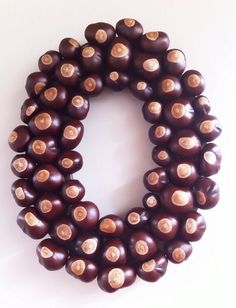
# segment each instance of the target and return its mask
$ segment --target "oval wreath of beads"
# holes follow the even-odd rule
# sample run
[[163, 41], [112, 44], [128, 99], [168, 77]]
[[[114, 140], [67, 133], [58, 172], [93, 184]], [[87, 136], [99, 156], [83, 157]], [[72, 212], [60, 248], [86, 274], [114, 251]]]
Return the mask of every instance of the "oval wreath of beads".
[[[40, 263], [49, 270], [57, 270], [65, 266], [67, 273], [85, 282], [91, 281], [97, 277], [98, 285], [109, 293], [132, 284], [137, 276], [149, 282], [157, 281], [166, 272], [168, 260], [174, 263], [181, 263], [189, 257], [192, 251], [190, 242], [200, 240], [206, 228], [205, 220], [197, 209], [209, 209], [217, 204], [219, 197], [219, 187], [209, 176], [216, 174], [220, 170], [221, 154], [217, 145], [211, 142], [222, 133], [217, 117], [209, 114], [210, 108], [209, 100], [202, 93], [205, 87], [205, 82], [201, 74], [195, 70], [186, 70], [186, 57], [180, 49], [169, 49], [169, 39], [166, 33], [154, 31], [143, 34], [143, 26], [135, 19], [122, 19], [116, 25], [116, 29], [110, 24], [101, 22], [89, 25], [84, 32], [88, 42], [81, 46], [74, 38], [66, 38], [61, 41], [58, 51], [51, 50], [42, 55], [38, 61], [39, 71], [29, 75], [26, 82], [26, 90], [29, 97], [23, 104], [21, 110], [21, 119], [26, 125], [17, 126], [9, 135], [9, 146], [18, 153], [12, 160], [11, 167], [14, 174], [20, 178], [13, 183], [12, 192], [17, 204], [24, 208], [17, 217], [18, 226], [33, 239], [41, 239], [49, 235], [38, 244], [37, 253]], [[81, 155], [72, 149], [78, 146], [83, 136], [84, 128], [81, 121], [87, 116], [90, 106], [89, 97], [97, 95], [103, 90], [104, 85], [116, 91], [129, 87], [133, 94], [144, 102], [142, 109], [145, 120], [151, 123], [149, 138], [155, 146], [151, 155], [157, 167], [145, 173], [144, 184], [149, 192], [142, 198], [143, 205], [129, 210], [124, 219], [113, 214], [100, 218], [98, 207], [92, 202], [83, 200], [85, 193], [85, 187], [70, 175], [81, 169], [83, 163]]]

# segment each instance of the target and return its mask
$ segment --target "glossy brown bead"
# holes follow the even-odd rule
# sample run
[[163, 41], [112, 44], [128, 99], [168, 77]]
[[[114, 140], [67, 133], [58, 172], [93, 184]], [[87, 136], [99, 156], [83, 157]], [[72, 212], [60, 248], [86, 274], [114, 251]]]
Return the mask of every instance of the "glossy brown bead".
[[93, 43], [96, 44], [101, 47], [104, 47], [110, 44], [113, 39], [114, 39], [115, 35], [115, 30], [113, 26], [107, 23], [102, 22], [98, 22], [98, 23], [91, 24], [86, 27], [85, 32], [85, 36], [89, 43]]
[[75, 278], [79, 279], [84, 282], [90, 282], [96, 278], [98, 273], [98, 267], [96, 263], [91, 260], [78, 257], [71, 257], [67, 262], [66, 267], [66, 271]]
[[167, 125], [163, 123], [159, 123], [158, 121], [158, 124], [156, 124], [150, 127], [149, 132], [149, 138], [151, 142], [157, 145], [165, 143], [167, 143], [170, 139], [172, 135], [172, 133], [171, 128]]
[[199, 166], [201, 175], [208, 176], [210, 176], [216, 174], [220, 170], [221, 160], [222, 157], [220, 149], [216, 144], [212, 143], [207, 143], [203, 148], [201, 152], [201, 154], [199, 162]]
[[145, 261], [151, 258], [156, 254], [158, 246], [152, 235], [150, 233], [143, 231], [134, 231], [131, 235], [129, 241], [129, 250], [131, 255], [134, 259], [136, 261]]
[[172, 214], [161, 212], [153, 215], [151, 219], [151, 230], [154, 235], [157, 236], [158, 239], [163, 241], [167, 241], [171, 240], [176, 237], [179, 227], [179, 222], [177, 218], [177, 217]]
[[98, 222], [99, 218], [99, 211], [97, 206], [93, 203], [89, 201], [82, 201], [73, 205], [70, 210], [70, 214], [73, 221], [75, 225], [76, 225], [81, 229], [85, 230], [89, 230], [95, 228]]
[[158, 78], [161, 72], [161, 67], [159, 59], [155, 56], [151, 54], [145, 53], [138, 53], [134, 55], [133, 60], [133, 66], [136, 73], [146, 80], [150, 81]]
[[205, 115], [198, 119], [197, 123], [196, 124], [196, 129], [200, 137], [201, 138], [205, 141], [211, 141], [215, 139], [220, 135], [222, 130], [221, 127], [221, 126], [218, 120], [215, 116], [209, 115]]
[[48, 136], [37, 136], [39, 137], [32, 138], [29, 143], [28, 146], [27, 152], [35, 161], [45, 163], [53, 162], [56, 158], [58, 154], [59, 151], [56, 139], [54, 137]]
[[191, 158], [196, 156], [200, 153], [201, 147], [201, 143], [199, 139], [194, 131], [189, 129], [184, 129], [179, 131], [172, 137], [172, 138], [169, 145], [170, 150], [175, 154], [185, 158]]
[[31, 136], [30, 132], [27, 126], [23, 125], [19, 125], [11, 132], [8, 138], [8, 143], [11, 149], [16, 152], [22, 152], [26, 151], [27, 146], [30, 140]]
[[17, 223], [24, 233], [34, 239], [40, 239], [44, 237], [48, 232], [49, 228], [49, 224], [43, 219], [39, 216], [37, 211], [34, 207], [29, 207], [24, 209], [18, 214], [17, 219]]
[[163, 32], [154, 31], [152, 32], [148, 32], [143, 35], [142, 36], [140, 39], [140, 47], [143, 51], [153, 53], [161, 53], [168, 49], [169, 45], [169, 38], [167, 34]]
[[164, 168], [160, 167], [153, 169], [146, 172], [144, 175], [143, 179], [144, 185], [149, 191], [154, 192], [160, 192], [167, 183], [168, 185], [168, 179], [167, 174]]
[[66, 210], [66, 206], [58, 195], [53, 193], [45, 193], [42, 195], [37, 199], [36, 206], [41, 217], [42, 216], [45, 220], [49, 221], [53, 220], [59, 217], [64, 214]]
[[65, 249], [59, 245], [53, 240], [49, 239], [44, 239], [46, 240], [41, 241], [37, 247], [37, 250], [36, 250], [39, 261], [39, 263], [45, 267], [48, 270], [52, 271], [61, 269], [66, 263], [68, 257], [68, 253], [66, 249]]
[[11, 191], [16, 203], [20, 206], [24, 207], [32, 205], [35, 203], [37, 196], [37, 194], [34, 188], [29, 180], [23, 179], [18, 179], [13, 183], [11, 187]]
[[44, 164], [39, 166], [35, 172], [32, 179], [34, 187], [39, 191], [47, 192], [54, 191], [60, 188], [62, 185], [64, 181], [64, 177], [63, 176], [55, 166], [51, 164]]
[[70, 151], [66, 151], [60, 154], [57, 160], [57, 165], [60, 170], [63, 174], [70, 174], [74, 173], [82, 168], [83, 162], [83, 160], [81, 154], [75, 151], [69, 150]]
[[105, 243], [102, 248], [101, 255], [101, 259], [104, 266], [114, 266], [125, 265], [127, 261], [127, 251], [125, 246], [123, 242], [118, 238], [113, 238], [115, 239], [108, 239]]
[[181, 79], [181, 83], [185, 92], [188, 94], [193, 95], [199, 95], [204, 91], [205, 87], [205, 81], [201, 73], [195, 70], [187, 70], [183, 75]]
[[167, 244], [166, 251], [166, 252], [168, 259], [173, 263], [177, 263], [175, 264], [181, 263], [186, 260], [188, 259], [192, 252], [192, 247], [190, 243], [184, 241], [174, 240]]
[[84, 131], [84, 127], [82, 123], [78, 120], [74, 119], [73, 120], [69, 120], [65, 121], [62, 127], [62, 135], [60, 139], [61, 145], [64, 150], [70, 150], [76, 147], [80, 142], [83, 136]]
[[143, 204], [143, 206], [147, 209], [151, 211], [155, 211], [160, 208], [161, 203], [160, 205], [160, 200], [159, 195], [152, 193], [149, 193], [145, 194], [142, 200]]
[[160, 253], [158, 253], [155, 257], [143, 263], [138, 267], [137, 274], [140, 278], [146, 281], [151, 282], [155, 282], [161, 278], [165, 273], [167, 269], [168, 261], [164, 254]]
[[40, 95], [40, 100], [42, 104], [49, 108], [51, 108], [57, 110], [64, 108], [67, 103], [68, 99], [68, 93], [65, 87], [60, 85], [52, 85], [52, 86], [43, 90]]
[[74, 250], [76, 255], [86, 258], [91, 259], [93, 259], [98, 256], [98, 254], [100, 251], [101, 245], [101, 241], [100, 237], [98, 237], [96, 233], [92, 232], [85, 232], [87, 233], [80, 234], [77, 238], [74, 244]]
[[49, 82], [49, 78], [45, 73], [41, 72], [33, 72], [35, 73], [31, 73], [27, 78], [25, 88], [27, 93], [29, 97], [33, 98], [38, 96], [44, 88], [46, 88]]
[[60, 42], [59, 47], [59, 51], [62, 56], [67, 59], [77, 59], [79, 55], [80, 47], [80, 45], [78, 41], [73, 38], [65, 38]]
[[49, 74], [53, 74], [57, 65], [58, 65], [61, 60], [61, 56], [58, 51], [51, 50], [49, 51], [48, 51], [39, 58], [38, 63], [39, 70], [44, 73]]
[[21, 119], [24, 123], [28, 124], [29, 121], [32, 116], [37, 112], [38, 112], [39, 108], [39, 104], [38, 104], [37, 100], [36, 100], [32, 98], [29, 98], [25, 100], [21, 108]]
[[196, 204], [197, 207], [203, 209], [209, 209], [213, 207], [218, 203], [220, 195], [219, 188], [218, 184], [211, 179], [209, 178], [200, 178], [196, 183], [194, 189], [194, 193]]
[[119, 216], [115, 215], [108, 215], [101, 218], [98, 225], [98, 229], [101, 235], [106, 236], [121, 237], [119, 236], [123, 235], [124, 229], [124, 223], [122, 219]]
[[205, 96], [201, 95], [196, 97], [195, 97], [191, 103], [196, 113], [196, 114], [201, 115], [206, 115], [210, 112], [211, 106], [209, 99]]
[[129, 266], [118, 266], [120, 267], [115, 267], [107, 268], [103, 269], [99, 272], [97, 282], [98, 282], [98, 286], [104, 291], [109, 292], [107, 293], [112, 293], [122, 288], [128, 287], [129, 286], [134, 283], [134, 282], [136, 278], [136, 274], [133, 268]]
[[78, 85], [81, 74], [81, 70], [80, 66], [78, 62], [73, 60], [65, 60], [61, 62], [60, 62], [56, 68], [55, 75], [58, 81], [62, 83], [63, 85], [71, 87]]
[[181, 50], [177, 49], [171, 49], [167, 51], [163, 57], [163, 62], [164, 68], [166, 73], [177, 76], [181, 75], [184, 71], [186, 67], [186, 59], [185, 55]]
[[43, 111], [40, 111], [37, 113], [30, 119], [29, 124], [29, 128], [32, 133], [37, 136], [42, 135], [55, 135], [60, 131], [61, 125], [61, 119], [59, 115], [55, 111], [48, 109], [47, 109]]
[[190, 212], [185, 215], [182, 223], [181, 230], [181, 236], [184, 240], [189, 241], [197, 241], [201, 239], [206, 229], [206, 224], [203, 216], [198, 213], [194, 211], [195, 212]]
[[129, 75], [127, 73], [119, 71], [109, 71], [105, 76], [105, 85], [115, 91], [120, 91], [122, 90], [129, 85], [130, 79]]
[[178, 160], [176, 161], [171, 163], [169, 167], [169, 173], [171, 181], [175, 184], [183, 186], [191, 186], [195, 183], [199, 176], [197, 170], [195, 166], [191, 161], [185, 160]]
[[11, 169], [13, 173], [17, 176], [21, 178], [27, 178], [31, 176], [34, 172], [36, 168], [36, 163], [27, 155], [23, 154], [19, 154], [14, 157], [11, 162]]
[[158, 98], [165, 100], [169, 100], [177, 98], [182, 94], [182, 87], [180, 82], [178, 78], [172, 75], [166, 75], [159, 79], [154, 88], [156, 94]]
[[74, 179], [69, 179], [64, 182], [64, 183], [61, 190], [61, 193], [64, 200], [69, 203], [74, 203], [78, 202], [84, 197], [85, 193], [85, 189], [83, 185], [78, 180]]
[[134, 96], [139, 99], [143, 101], [149, 100], [152, 96], [153, 94], [153, 90], [150, 84], [143, 80], [138, 80], [140, 79], [131, 81], [130, 85], [130, 89]]
[[124, 37], [130, 41], [133, 41], [138, 39], [143, 33], [143, 28], [141, 24], [141, 23], [134, 19], [129, 18], [125, 18], [120, 20], [119, 20], [116, 25], [116, 31], [118, 35]]
[[170, 212], [178, 214], [185, 213], [193, 209], [194, 202], [192, 193], [191, 192], [188, 188], [175, 186], [174, 185], [170, 185], [163, 190], [160, 195], [160, 198], [162, 206], [166, 208]]
[[124, 38], [118, 37], [114, 39], [109, 47], [108, 53], [107, 56], [107, 63], [110, 68], [114, 70], [120, 70], [122, 71], [128, 69], [131, 63], [131, 46], [128, 40]]
[[83, 94], [90, 96], [95, 96], [101, 93], [103, 89], [103, 81], [100, 75], [95, 74], [91, 74], [82, 79], [80, 83], [80, 90], [81, 90]]
[[126, 224], [132, 229], [138, 229], [142, 228], [147, 225], [147, 224], [149, 220], [150, 216], [149, 212], [145, 208], [141, 207], [135, 207], [128, 211], [128, 212], [126, 215], [125, 220]]
[[80, 120], [84, 120], [86, 118], [89, 111], [90, 105], [88, 98], [83, 95], [80, 94], [82, 93], [75, 93], [70, 99], [67, 105], [67, 112], [70, 117]]
[[78, 232], [77, 228], [72, 222], [69, 218], [61, 218], [53, 223], [51, 232], [51, 237], [56, 241], [64, 245], [66, 245], [74, 241], [76, 237]]
[[162, 114], [163, 106], [162, 108], [162, 103], [158, 101], [152, 100], [154, 101], [149, 101], [145, 103], [144, 104], [142, 109], [143, 115], [146, 121], [150, 122], [148, 123], [153, 123], [153, 124], [157, 122], [160, 118]]
[[103, 55], [102, 50], [98, 47], [94, 45], [88, 44], [87, 44], [83, 46], [81, 50], [80, 57], [81, 61], [84, 71], [89, 72], [94, 72], [92, 73], [98, 72], [100, 71], [103, 65]]
[[152, 153], [152, 158], [154, 162], [161, 166], [167, 166], [171, 163], [172, 159], [172, 156], [168, 148], [164, 146], [159, 145], [155, 147], [154, 146]]

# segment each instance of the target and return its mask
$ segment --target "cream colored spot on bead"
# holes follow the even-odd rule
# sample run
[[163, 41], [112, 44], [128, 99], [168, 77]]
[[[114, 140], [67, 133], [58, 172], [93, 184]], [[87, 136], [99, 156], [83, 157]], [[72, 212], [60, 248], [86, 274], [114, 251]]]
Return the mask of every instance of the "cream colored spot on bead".
[[16, 196], [18, 200], [24, 200], [25, 198], [25, 194], [23, 189], [21, 188], [23, 187], [17, 187], [15, 190], [15, 196]]
[[174, 205], [179, 206], [186, 206], [188, 204], [189, 200], [189, 196], [188, 192], [187, 192], [180, 190], [176, 190], [172, 195], [171, 200]]
[[82, 249], [85, 254], [92, 254], [96, 251], [97, 247], [97, 243], [98, 244], [96, 239], [88, 239], [84, 241], [81, 246]]
[[59, 224], [61, 225], [57, 226], [56, 231], [58, 237], [62, 240], [68, 240], [70, 239], [72, 235], [72, 231], [70, 227], [66, 224]]
[[156, 263], [154, 259], [152, 259], [142, 264], [142, 270], [145, 272], [151, 272], [155, 269]]
[[163, 150], [159, 152], [157, 156], [159, 160], [164, 160], [168, 159], [168, 153], [164, 150]]
[[72, 199], [76, 198], [79, 194], [79, 188], [76, 186], [70, 186], [66, 188], [65, 192], [67, 196], [68, 197]]
[[203, 156], [204, 156], [204, 160], [209, 164], [214, 165], [217, 161], [217, 159], [216, 154], [210, 151], [206, 151]]
[[34, 121], [35, 125], [37, 128], [37, 129], [41, 130], [45, 130], [49, 128], [50, 127], [52, 123], [52, 119], [50, 115], [48, 113], [44, 112], [39, 114], [35, 117]]
[[81, 260], [77, 260], [73, 262], [72, 262], [71, 266], [71, 270], [76, 276], [80, 276], [83, 275], [84, 271], [85, 271], [86, 265], [84, 261], [84, 260], [79, 259]]
[[66, 139], [70, 140], [74, 140], [78, 137], [79, 133], [76, 127], [72, 126], [73, 125], [69, 125], [65, 127], [63, 133], [63, 137]]
[[20, 173], [20, 172], [24, 172], [27, 168], [28, 164], [27, 160], [24, 158], [20, 158], [16, 159], [13, 163], [13, 166], [16, 171]]
[[111, 52], [112, 57], [117, 58], [121, 58], [127, 56], [129, 52], [129, 50], [124, 44], [120, 43], [117, 43], [112, 47]]
[[187, 82], [189, 86], [194, 88], [199, 86], [201, 82], [201, 81], [200, 77], [196, 74], [191, 74], [189, 77], [188, 75]]
[[209, 101], [206, 97], [202, 96], [198, 98], [198, 102], [201, 103], [199, 104], [203, 106], [206, 105], [210, 106], [210, 102]]
[[189, 164], [183, 163], [184, 164], [179, 164], [177, 167], [177, 174], [179, 178], [186, 178], [190, 176], [191, 174], [191, 166]]
[[102, 232], [107, 233], [114, 233], [116, 230], [116, 225], [114, 221], [112, 219], [108, 218], [104, 218], [100, 223], [100, 226], [99, 227]]
[[141, 90], [139, 91], [144, 90], [145, 90], [147, 86], [147, 83], [143, 81], [141, 81], [137, 83], [137, 90]]
[[137, 253], [137, 254], [142, 255], [146, 255], [148, 253], [149, 249], [147, 243], [143, 240], [138, 240], [135, 245], [135, 249]]
[[135, 212], [131, 212], [128, 216], [127, 218], [128, 222], [132, 225], [135, 225], [139, 223], [140, 221], [140, 216], [139, 214]]
[[60, 69], [61, 75], [65, 78], [69, 78], [74, 74], [75, 68], [72, 64], [68, 63], [66, 63], [62, 65]]
[[28, 225], [32, 227], [37, 225], [39, 221], [38, 219], [33, 213], [29, 212], [25, 214], [24, 219], [27, 224]]
[[206, 197], [204, 193], [200, 191], [198, 191], [196, 192], [196, 196], [197, 202], [201, 205], [205, 205], [206, 201]]
[[172, 92], [175, 88], [175, 82], [173, 80], [169, 79], [164, 79], [161, 83], [161, 87], [163, 91], [163, 92], [167, 93]]
[[110, 73], [109, 78], [113, 81], [114, 81], [118, 80], [119, 76], [119, 73], [115, 71], [114, 71]]
[[171, 232], [173, 228], [173, 226], [170, 219], [164, 218], [160, 220], [159, 219], [157, 226], [157, 227], [162, 233], [167, 234]]
[[96, 80], [94, 78], [90, 77], [86, 79], [85, 78], [84, 85], [85, 88], [87, 90], [85, 91], [92, 92], [96, 89]]
[[71, 102], [73, 106], [78, 107], [76, 108], [81, 108], [84, 104], [84, 99], [83, 97], [78, 95], [79, 96], [75, 96], [73, 97]]
[[186, 257], [186, 255], [185, 251], [181, 248], [175, 248], [172, 253], [172, 257], [174, 261], [179, 263], [180, 262], [184, 261]]
[[73, 47], [78, 48], [80, 47], [80, 45], [78, 41], [72, 38], [71, 39], [70, 37], [69, 42]]
[[157, 205], [157, 201], [155, 197], [153, 196], [151, 196], [147, 198], [146, 202], [147, 206], [151, 208], [156, 206]]
[[85, 58], [89, 58], [93, 57], [93, 56], [95, 53], [95, 49], [92, 47], [85, 47], [82, 52], [82, 56]]
[[35, 140], [32, 145], [32, 149], [35, 154], [40, 155], [44, 154], [46, 150], [47, 147], [45, 142], [44, 142], [40, 140]]
[[189, 149], [188, 150], [193, 148], [195, 145], [195, 140], [191, 137], [183, 137], [179, 138], [178, 142], [180, 146], [181, 147], [185, 149]]
[[111, 262], [115, 262], [119, 259], [120, 255], [120, 251], [117, 247], [113, 246], [111, 246], [106, 250], [105, 254], [106, 258]]
[[37, 82], [34, 86], [34, 91], [37, 96], [46, 85], [44, 82]]
[[46, 89], [44, 93], [44, 95], [47, 100], [47, 101], [51, 102], [56, 99], [58, 92], [56, 87], [53, 87]]
[[73, 160], [72, 160], [68, 158], [63, 158], [61, 163], [62, 167], [68, 169], [72, 167], [73, 165]]
[[207, 121], [203, 121], [200, 125], [200, 132], [204, 134], [206, 134], [211, 133], [214, 129], [215, 125], [214, 120], [205, 120]]
[[157, 173], [153, 171], [154, 172], [150, 172], [152, 173], [148, 174], [147, 178], [147, 182], [151, 185], [155, 185], [158, 184], [159, 180], [159, 176], [158, 173]]
[[50, 65], [53, 61], [52, 56], [48, 54], [44, 54], [41, 58], [41, 62], [45, 65]]
[[146, 33], [146, 38], [152, 41], [158, 40], [157, 39], [159, 36], [159, 32], [155, 31], [151, 32]]
[[48, 247], [44, 246], [40, 249], [40, 255], [45, 259], [49, 258], [53, 256], [53, 253]]
[[155, 132], [155, 136], [158, 138], [160, 138], [164, 136], [166, 132], [166, 128], [162, 126], [158, 126], [157, 128], [156, 126]]
[[36, 110], [36, 106], [29, 106], [27, 107], [25, 113], [27, 117], [28, 115], [28, 117], [32, 115], [30, 114], [34, 114], [32, 113]]
[[40, 200], [39, 206], [42, 213], [48, 213], [52, 210], [53, 206], [51, 201], [46, 199], [45, 199], [41, 201]]
[[168, 62], [175, 63], [180, 63], [184, 61], [184, 55], [181, 51], [177, 50], [173, 50], [169, 52], [168, 51], [167, 58]]
[[181, 118], [185, 115], [186, 111], [186, 109], [184, 105], [180, 103], [174, 103], [171, 109], [171, 114], [175, 119], [179, 119]]
[[152, 59], [148, 59], [143, 62], [143, 68], [144, 70], [149, 72], [153, 72], [159, 69], [160, 65], [159, 66], [159, 61], [155, 58], [150, 58]]
[[160, 114], [162, 110], [162, 107], [160, 103], [155, 101], [151, 102], [148, 104], [148, 109], [150, 113], [155, 114]]
[[133, 27], [135, 24], [136, 23], [134, 19], [130, 19], [126, 18], [125, 20], [124, 18], [124, 22], [125, 26], [129, 27]]
[[43, 169], [39, 171], [38, 171], [36, 175], [36, 179], [37, 181], [42, 183], [47, 181], [49, 178], [50, 174], [48, 170], [44, 169]]
[[95, 35], [95, 38], [98, 43], [102, 43], [106, 42], [107, 38], [107, 34], [105, 30], [101, 29], [98, 29]]
[[79, 221], [83, 221], [87, 216], [87, 212], [86, 209], [82, 206], [77, 206], [73, 211], [73, 216], [75, 220], [81, 222]]
[[10, 134], [8, 139], [9, 143], [13, 143], [17, 140], [18, 136], [17, 132], [16, 131], [12, 131]]
[[185, 229], [188, 234], [192, 234], [196, 232], [197, 228], [197, 224], [196, 220], [192, 218], [188, 218], [186, 221], [185, 225]]
[[122, 269], [118, 268], [113, 268], [115, 269], [111, 269], [108, 274], [108, 281], [109, 285], [114, 289], [117, 289], [122, 287], [125, 281], [125, 275]]

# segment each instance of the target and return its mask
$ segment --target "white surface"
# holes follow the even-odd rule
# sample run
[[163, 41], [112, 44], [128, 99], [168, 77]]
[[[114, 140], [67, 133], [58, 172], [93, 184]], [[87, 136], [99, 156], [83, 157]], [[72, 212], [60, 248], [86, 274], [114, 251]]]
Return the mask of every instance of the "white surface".
[[[126, 305], [137, 307], [173, 307], [178, 308], [193, 307], [235, 307], [235, 227], [235, 202], [234, 198], [235, 184], [235, 100], [236, 8], [233, 1], [193, 1], [147, 0], [143, 2], [122, 0], [76, 1], [38, 1], [24, 0], [18, 1], [0, 0], [1, 74], [0, 90], [1, 172], [1, 215], [0, 232], [1, 236], [0, 255], [0, 306], [5, 308], [12, 307], [23, 308], [34, 307], [120, 307]], [[171, 46], [183, 49], [187, 56], [189, 68], [200, 69], [207, 81], [206, 95], [211, 99], [213, 113], [219, 116], [224, 130], [222, 136], [217, 142], [221, 145], [224, 157], [222, 171], [217, 179], [221, 186], [221, 201], [216, 208], [208, 212], [204, 212], [208, 227], [203, 239], [194, 245], [194, 251], [189, 261], [177, 266], [171, 264], [165, 277], [155, 284], [146, 283], [138, 279], [133, 286], [111, 295], [104, 293], [97, 287], [96, 282], [86, 285], [72, 278], [63, 271], [49, 272], [39, 265], [35, 253], [36, 242], [25, 236], [16, 225], [15, 218], [19, 209], [15, 204], [10, 193], [10, 186], [14, 179], [9, 167], [10, 161], [14, 154], [8, 149], [7, 138], [9, 133], [19, 122], [19, 109], [26, 95], [24, 85], [27, 74], [37, 69], [37, 58], [47, 50], [56, 48], [63, 37], [72, 36], [84, 42], [83, 33], [85, 26], [92, 22], [105, 21], [115, 24], [122, 17], [132, 17], [141, 21], [146, 31], [163, 30], [170, 34]], [[113, 94], [107, 91], [99, 97], [93, 100], [90, 114], [85, 123], [85, 137], [79, 148], [84, 157], [84, 166], [78, 176], [87, 188], [86, 197], [97, 203], [103, 215], [111, 212], [120, 213], [134, 205], [140, 205], [140, 200], [145, 191], [142, 185], [142, 174], [153, 165], [150, 158], [152, 146], [146, 137], [148, 126], [143, 120], [140, 111], [142, 103], [134, 98], [129, 93]]]

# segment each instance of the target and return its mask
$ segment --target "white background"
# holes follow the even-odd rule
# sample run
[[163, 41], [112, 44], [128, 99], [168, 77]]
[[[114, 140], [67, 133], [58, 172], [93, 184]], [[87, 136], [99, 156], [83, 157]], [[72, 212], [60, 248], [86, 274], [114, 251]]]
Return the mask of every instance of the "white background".
[[[0, 103], [1, 107], [0, 116], [0, 193], [1, 197], [0, 212], [0, 306], [5, 308], [12, 307], [22, 308], [36, 307], [120, 307], [126, 305], [137, 307], [213, 307], [218, 306], [235, 307], [235, 271], [236, 255], [235, 191], [235, 116], [236, 80], [235, 75], [236, 65], [236, 8], [233, 1], [156, 0], [134, 1], [130, 0], [66, 1], [0, 0]], [[63, 270], [56, 272], [48, 272], [39, 265], [35, 253], [35, 248], [37, 243], [25, 236], [16, 225], [15, 218], [19, 210], [10, 194], [10, 187], [15, 177], [10, 172], [9, 164], [14, 154], [8, 149], [7, 138], [10, 131], [20, 123], [19, 116], [20, 107], [26, 96], [24, 89], [26, 76], [37, 68], [37, 58], [48, 49], [56, 49], [61, 39], [68, 36], [74, 37], [84, 43], [83, 31], [90, 22], [105, 21], [115, 24], [122, 17], [133, 17], [142, 22], [146, 31], [163, 30], [170, 34], [171, 46], [181, 48], [187, 54], [188, 68], [199, 69], [207, 80], [206, 94], [212, 102], [212, 112], [219, 116], [223, 129], [223, 133], [217, 142], [221, 145], [224, 157], [221, 173], [217, 178], [221, 187], [221, 201], [216, 208], [204, 213], [207, 221], [207, 231], [201, 241], [195, 244], [193, 254], [188, 261], [178, 266], [170, 264], [167, 273], [159, 282], [152, 284], [139, 280], [131, 287], [112, 294], [103, 293], [94, 282], [86, 285], [66, 274]], [[98, 204], [102, 214], [115, 213], [121, 214], [133, 206], [138, 206], [145, 191], [142, 184], [142, 174], [153, 166], [150, 156], [152, 146], [147, 137], [148, 126], [144, 121], [141, 114], [141, 102], [135, 99], [127, 92], [116, 94], [106, 91], [100, 97], [92, 100], [91, 111], [85, 122], [85, 137], [78, 149], [84, 157], [84, 167], [77, 175], [87, 188], [86, 198]]]

